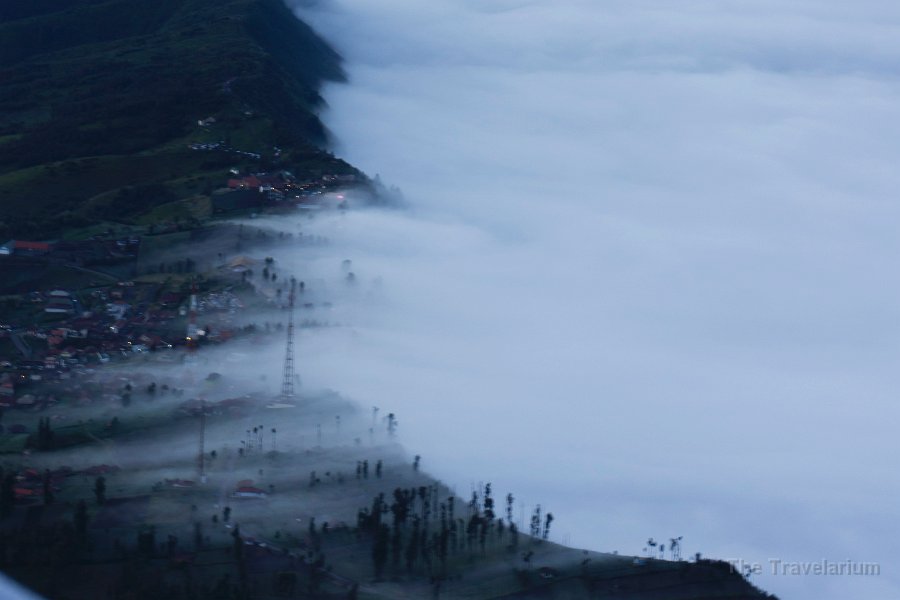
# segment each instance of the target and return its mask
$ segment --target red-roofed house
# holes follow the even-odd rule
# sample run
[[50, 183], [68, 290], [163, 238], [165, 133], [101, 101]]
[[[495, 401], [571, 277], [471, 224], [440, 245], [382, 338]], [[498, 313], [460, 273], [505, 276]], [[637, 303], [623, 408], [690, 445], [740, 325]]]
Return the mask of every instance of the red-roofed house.
[[261, 180], [254, 175], [250, 175], [242, 178], [234, 178], [228, 180], [228, 187], [232, 189], [247, 188], [259, 188], [261, 184]]
[[265, 491], [261, 489], [253, 487], [239, 487], [232, 495], [232, 497], [239, 498], [265, 498], [267, 495]]
[[44, 242], [38, 242], [18, 240], [11, 240], [0, 247], [0, 255], [40, 256], [49, 253], [52, 249], [52, 244]]

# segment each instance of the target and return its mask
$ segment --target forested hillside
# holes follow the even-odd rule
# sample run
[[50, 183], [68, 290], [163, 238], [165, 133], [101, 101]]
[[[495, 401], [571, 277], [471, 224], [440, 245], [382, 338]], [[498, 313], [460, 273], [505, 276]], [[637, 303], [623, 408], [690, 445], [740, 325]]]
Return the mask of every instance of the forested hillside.
[[207, 195], [222, 183], [227, 168], [247, 170], [291, 169], [300, 178], [355, 171], [322, 149], [327, 135], [315, 112], [321, 101], [318, 90], [322, 81], [343, 78], [339, 56], [277, 0], [0, 0], [0, 237], [51, 238], [66, 229], [102, 221], [138, 219], [160, 205], [183, 198]]

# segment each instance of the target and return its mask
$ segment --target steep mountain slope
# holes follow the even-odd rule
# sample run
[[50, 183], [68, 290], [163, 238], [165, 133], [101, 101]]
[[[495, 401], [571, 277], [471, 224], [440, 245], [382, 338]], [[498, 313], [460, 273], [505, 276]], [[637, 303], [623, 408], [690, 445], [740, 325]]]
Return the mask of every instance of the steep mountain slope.
[[[14, 0], [0, 0], [0, 228], [0, 236], [53, 237], [66, 228], [103, 220], [128, 220], [172, 199], [207, 193], [221, 184], [224, 168], [237, 166], [247, 170], [292, 169], [298, 177], [317, 177], [324, 173], [353, 173], [353, 169], [321, 149], [327, 135], [315, 112], [321, 101], [317, 88], [325, 80], [341, 80], [340, 57], [278, 0], [46, 0], [24, 3]], [[189, 143], [222, 143], [215, 150], [190, 150]]]

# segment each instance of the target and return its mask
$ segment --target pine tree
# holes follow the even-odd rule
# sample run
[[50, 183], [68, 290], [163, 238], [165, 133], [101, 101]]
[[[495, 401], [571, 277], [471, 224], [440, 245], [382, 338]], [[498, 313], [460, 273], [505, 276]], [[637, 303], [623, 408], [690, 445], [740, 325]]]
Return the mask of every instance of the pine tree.
[[403, 547], [403, 543], [402, 534], [399, 527], [395, 524], [391, 542], [391, 551], [392, 565], [394, 569], [399, 568]]
[[389, 435], [392, 439], [396, 434], [396, 430], [398, 423], [394, 414], [395, 413], [390, 413], [387, 418], [387, 427]]
[[540, 505], [537, 505], [531, 519], [531, 524], [530, 533], [533, 538], [537, 538], [540, 536], [541, 518], [541, 509]]
[[87, 506], [84, 500], [79, 500], [75, 508], [74, 521], [75, 531], [79, 541], [83, 544], [86, 539], [87, 525], [88, 520], [87, 513]]
[[484, 518], [491, 522], [494, 519], [495, 515], [493, 508], [494, 506], [494, 501], [491, 495], [491, 484], [487, 483], [485, 487], [484, 494], [483, 506]]
[[95, 481], [94, 492], [96, 499], [97, 505], [104, 505], [106, 498], [106, 486], [105, 479], [102, 475], [97, 477]]
[[236, 525], [234, 529], [231, 534], [233, 538], [233, 552], [236, 560], [240, 562], [243, 557], [243, 541], [240, 534], [240, 528]]
[[14, 473], [7, 473], [0, 484], [0, 515], [5, 516], [9, 515], [13, 511], [15, 500], [15, 493], [14, 488], [16, 479]]
[[52, 492], [52, 488], [51, 475], [49, 469], [45, 469], [43, 477], [43, 496], [44, 504], [52, 504], [54, 497]]
[[419, 535], [420, 529], [419, 522], [419, 518], [415, 517], [413, 521], [413, 526], [409, 541], [406, 548], [406, 564], [407, 570], [411, 571], [415, 564], [419, 551], [418, 547], [419, 541]]
[[372, 554], [374, 570], [376, 578], [381, 578], [387, 561], [390, 536], [390, 531], [387, 525], [382, 524], [379, 527], [375, 536]]

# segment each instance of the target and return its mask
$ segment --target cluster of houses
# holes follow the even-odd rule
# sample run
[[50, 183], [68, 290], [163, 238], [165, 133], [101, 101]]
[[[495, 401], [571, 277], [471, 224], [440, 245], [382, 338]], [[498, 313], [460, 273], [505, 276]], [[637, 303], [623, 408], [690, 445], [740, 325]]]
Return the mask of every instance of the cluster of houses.
[[264, 490], [254, 486], [254, 481], [247, 479], [238, 481], [234, 490], [231, 495], [232, 498], [265, 498], [269, 495]]
[[211, 151], [218, 150], [244, 156], [258, 161], [261, 157], [261, 154], [237, 149], [230, 146], [226, 145], [224, 141], [217, 141], [219, 142], [196, 143], [192, 143], [187, 146], [192, 150], [199, 151]]
[[240, 486], [232, 494], [232, 498], [266, 498], [268, 494], [264, 490], [251, 486]]
[[94, 477], [111, 474], [120, 470], [119, 466], [102, 464], [93, 466], [80, 470], [75, 470], [68, 466], [64, 466], [51, 470], [42, 471], [32, 468], [24, 468], [13, 473], [14, 478], [13, 491], [15, 498], [16, 504], [27, 504], [43, 502], [43, 495], [48, 491], [55, 494], [61, 491], [68, 478], [79, 476]]
[[53, 242], [20, 240], [12, 239], [0, 245], [0, 257], [47, 258], [57, 259], [62, 262], [82, 263], [115, 259], [132, 258], [137, 255], [140, 243], [140, 238], [132, 236], [118, 239], [98, 239], [71, 241], [59, 241]]
[[219, 214], [237, 210], [258, 209], [266, 207], [275, 208], [287, 206], [302, 208], [314, 207], [321, 200], [320, 196], [330, 191], [335, 191], [359, 182], [355, 174], [327, 174], [316, 180], [301, 181], [288, 171], [280, 171], [272, 173], [257, 173], [242, 175], [234, 168], [231, 177], [227, 181], [227, 187], [212, 193], [213, 212]]
[[[267, 492], [252, 485], [252, 481], [246, 480], [239, 483], [231, 494], [231, 498], [242, 499], [253, 498], [262, 499], [268, 496]], [[194, 480], [175, 478], [177, 479], [165, 479], [154, 486], [154, 491], [160, 491], [163, 487], [180, 488], [195, 488], [197, 484]]]
[[11, 240], [0, 246], [0, 256], [10, 256], [14, 255], [28, 257], [43, 256], [49, 254], [53, 248], [52, 244], [45, 242], [40, 242], [20, 240]]
[[48, 292], [44, 308], [44, 312], [54, 314], [74, 314], [78, 308], [78, 303], [76, 299], [72, 297], [71, 293], [65, 290], [56, 289]]
[[[116, 285], [84, 292], [80, 301], [68, 290], [54, 290], [47, 293], [33, 292], [27, 297], [45, 312], [61, 318], [45, 326], [35, 325], [20, 328], [13, 323], [0, 323], [0, 341], [6, 341], [7, 352], [0, 356], [0, 408], [26, 408], [35, 405], [32, 387], [49, 382], [68, 380], [90, 374], [101, 364], [149, 352], [163, 352], [155, 355], [160, 360], [177, 360], [176, 356], [165, 351], [184, 344], [190, 293], [167, 290], [159, 283], [120, 282]], [[210, 342], [223, 342], [233, 335], [231, 324], [238, 312], [244, 308], [243, 302], [233, 292], [220, 290], [198, 295], [197, 310], [205, 337]]]

